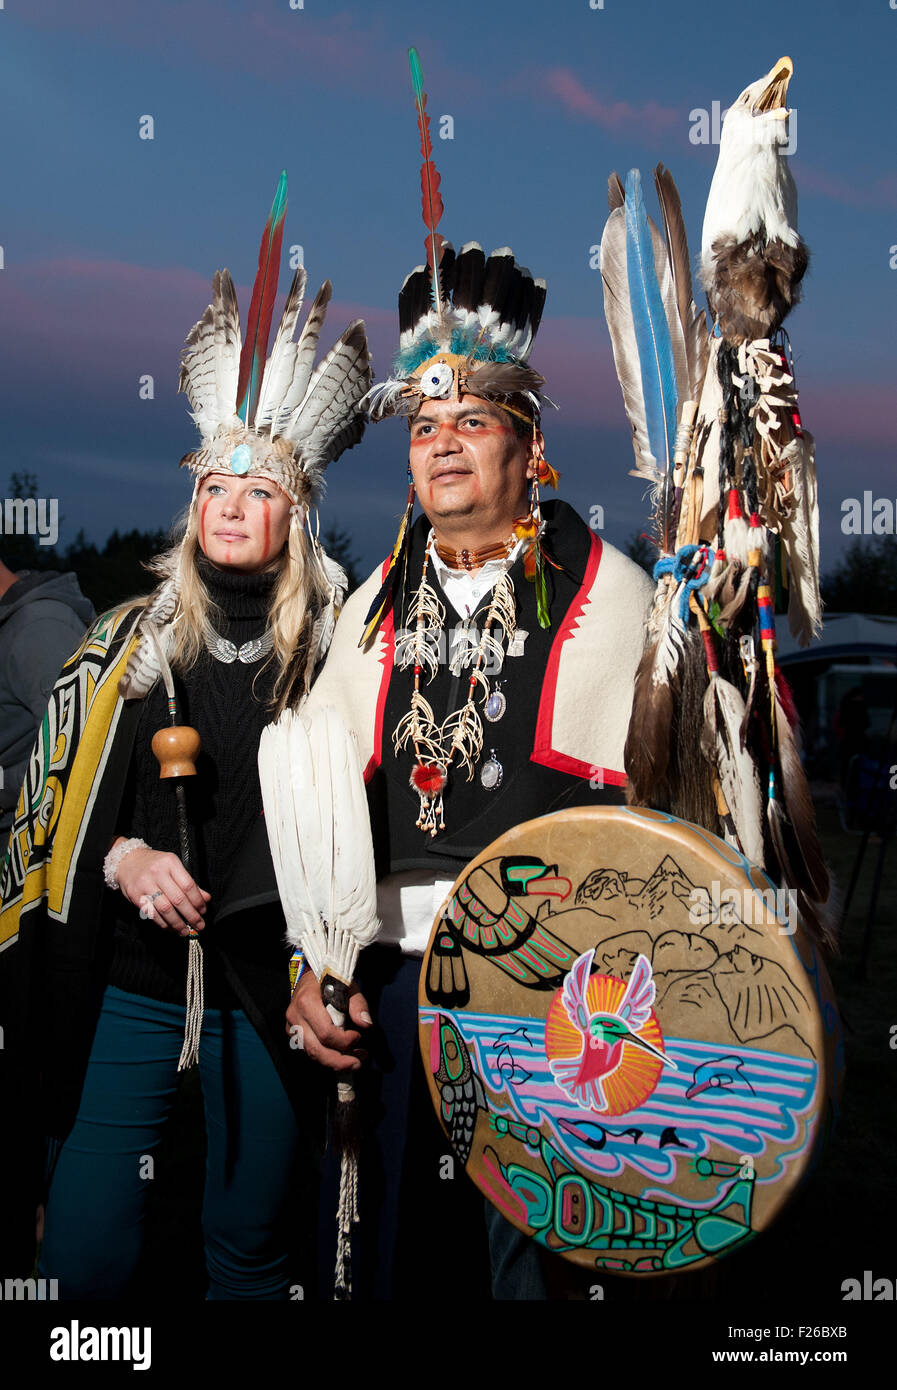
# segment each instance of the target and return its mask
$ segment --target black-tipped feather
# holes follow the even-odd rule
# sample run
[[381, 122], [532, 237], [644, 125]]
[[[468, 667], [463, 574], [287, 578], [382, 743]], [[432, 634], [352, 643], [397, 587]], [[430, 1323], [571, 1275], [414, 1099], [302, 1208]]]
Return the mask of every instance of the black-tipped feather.
[[432, 300], [431, 272], [427, 266], [417, 266], [407, 276], [400, 290], [398, 300], [400, 333], [412, 330], [424, 315], [429, 312]]
[[456, 253], [451, 243], [445, 240], [443, 243], [439, 269], [441, 292], [444, 300], [449, 300], [453, 294], [455, 278]]
[[482, 305], [487, 305], [498, 311], [506, 301], [512, 283], [515, 266], [513, 255], [509, 249], [503, 247], [500, 251], [492, 253], [486, 262], [481, 301]]
[[454, 307], [475, 312], [483, 301], [482, 296], [486, 260], [482, 249], [478, 243], [472, 242], [464, 245], [456, 258], [454, 269], [454, 284], [453, 301]]

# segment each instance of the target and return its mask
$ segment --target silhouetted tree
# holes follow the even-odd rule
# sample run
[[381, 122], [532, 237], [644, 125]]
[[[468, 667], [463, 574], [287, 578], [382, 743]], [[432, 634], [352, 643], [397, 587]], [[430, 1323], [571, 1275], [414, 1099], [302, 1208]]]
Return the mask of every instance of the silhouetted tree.
[[[6, 531], [5, 526], [0, 525], [0, 559], [14, 572], [25, 570], [49, 570], [61, 567], [59, 557], [54, 547], [40, 544], [35, 535]], [[39, 495], [39, 485], [37, 475], [26, 472], [11, 472], [6, 497], [10, 499], [36, 499]], [[8, 514], [11, 518], [11, 509], [4, 509], [5, 498], [0, 500], [0, 524], [4, 522]]]
[[116, 529], [109, 535], [101, 551], [87, 539], [82, 529], [64, 553], [64, 567], [76, 571], [82, 591], [93, 602], [98, 614], [129, 598], [149, 593], [158, 581], [145, 567], [146, 562], [166, 547], [167, 537], [163, 530], [141, 531], [135, 529], [123, 534]]
[[351, 535], [333, 523], [322, 533], [321, 541], [325, 550], [329, 556], [342, 566], [346, 573], [348, 581], [348, 594], [359, 586], [363, 578], [358, 567], [360, 563], [358, 556], [352, 553], [353, 545]]
[[840, 561], [822, 578], [820, 587], [825, 607], [834, 612], [858, 612], [866, 614], [897, 614], [897, 538], [893, 535], [883, 535], [867, 538], [854, 538]]

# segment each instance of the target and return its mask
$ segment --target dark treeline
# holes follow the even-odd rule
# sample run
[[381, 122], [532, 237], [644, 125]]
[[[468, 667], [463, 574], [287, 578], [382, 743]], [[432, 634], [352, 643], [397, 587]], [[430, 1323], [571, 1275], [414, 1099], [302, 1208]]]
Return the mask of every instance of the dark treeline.
[[[0, 558], [11, 570], [72, 570], [77, 574], [82, 591], [100, 613], [129, 597], [149, 593], [155, 581], [144, 565], [171, 542], [164, 530], [112, 532], [101, 547], [88, 540], [82, 529], [66, 548], [43, 546], [32, 535], [0, 534]], [[825, 608], [833, 612], [860, 612], [872, 615], [897, 614], [897, 536], [883, 535], [869, 538], [854, 538], [839, 561], [821, 577], [821, 590]], [[320, 534], [326, 552], [346, 569], [350, 592], [363, 581], [350, 534], [333, 523]], [[650, 574], [656, 557], [655, 547], [647, 534], [635, 533], [624, 547], [627, 554]], [[7, 496], [24, 498], [40, 496], [37, 479], [33, 475], [12, 473]]]

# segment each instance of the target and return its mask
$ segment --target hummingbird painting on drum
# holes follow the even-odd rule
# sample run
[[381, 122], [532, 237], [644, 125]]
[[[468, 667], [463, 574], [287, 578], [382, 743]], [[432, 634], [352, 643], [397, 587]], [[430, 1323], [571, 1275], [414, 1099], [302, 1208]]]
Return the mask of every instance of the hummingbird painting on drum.
[[[580, 1036], [581, 1046], [578, 1055], [549, 1058], [549, 1067], [556, 1083], [580, 1108], [604, 1112], [610, 1108], [603, 1089], [608, 1078], [627, 1067], [629, 1059], [636, 1060], [626, 1049], [637, 1049], [643, 1056], [646, 1052], [663, 1064], [675, 1068], [676, 1064], [640, 1033], [652, 1020], [657, 1036], [659, 1032], [652, 1009], [656, 993], [651, 964], [643, 954], [638, 956], [621, 1000], [611, 1009], [594, 1007], [594, 986], [605, 981], [620, 988], [620, 982], [603, 976], [591, 977], [594, 952], [593, 948], [580, 956], [566, 977], [560, 997], [569, 1020]], [[655, 1065], [651, 1068], [653, 1078], [645, 1078], [651, 1091], [662, 1068]], [[592, 992], [593, 1003], [586, 997]]]

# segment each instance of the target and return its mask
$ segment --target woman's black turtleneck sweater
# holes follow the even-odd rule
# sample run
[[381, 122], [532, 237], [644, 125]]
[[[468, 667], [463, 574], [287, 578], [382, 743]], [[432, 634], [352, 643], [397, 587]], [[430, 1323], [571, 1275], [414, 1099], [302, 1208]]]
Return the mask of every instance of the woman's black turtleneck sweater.
[[[211, 894], [200, 939], [203, 947], [205, 1004], [209, 1007], [238, 1007], [238, 1002], [226, 980], [216, 947], [215, 906], [223, 900], [238, 853], [263, 810], [256, 758], [262, 729], [271, 717], [269, 702], [276, 669], [265, 657], [253, 664], [221, 663], [204, 650], [191, 670], [174, 676], [182, 722], [197, 728], [201, 741], [196, 777], [184, 780], [195, 856], [194, 879]], [[187, 940], [142, 918], [123, 895], [115, 894], [116, 915], [109, 982], [126, 991], [177, 1004], [185, 1004]], [[170, 723], [163, 684], [160, 680], [144, 700], [118, 826], [119, 834], [142, 837], [151, 848], [180, 854], [173, 785], [159, 778], [159, 766], [150, 746], [154, 732]], [[219, 612], [210, 614], [214, 629], [237, 646], [264, 633], [277, 574], [250, 574], [219, 570], [200, 554], [196, 565]], [[288, 1000], [288, 957], [281, 911], [267, 906], [239, 926], [257, 938], [247, 945], [254, 961], [282, 974]]]

